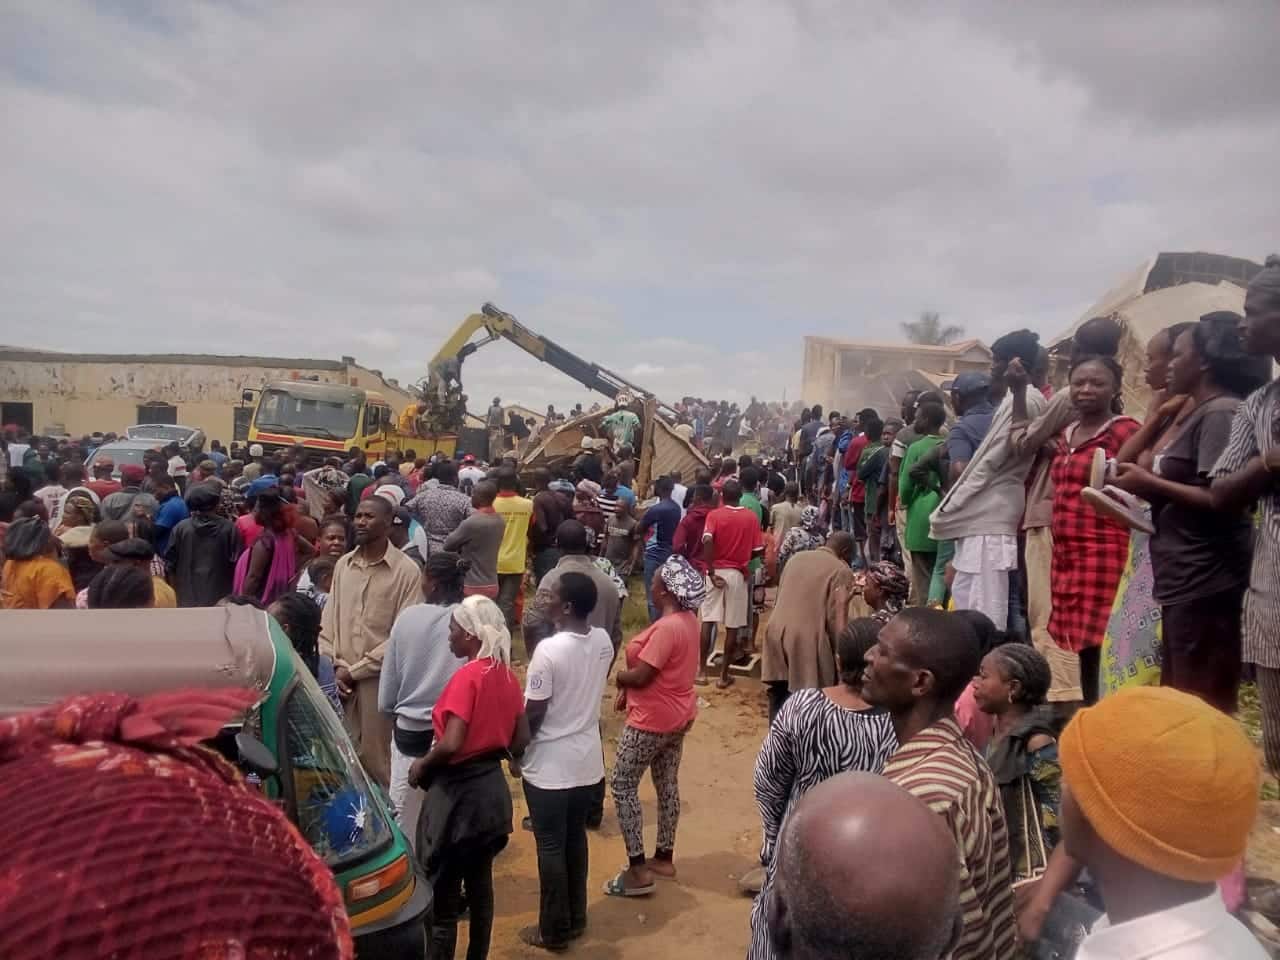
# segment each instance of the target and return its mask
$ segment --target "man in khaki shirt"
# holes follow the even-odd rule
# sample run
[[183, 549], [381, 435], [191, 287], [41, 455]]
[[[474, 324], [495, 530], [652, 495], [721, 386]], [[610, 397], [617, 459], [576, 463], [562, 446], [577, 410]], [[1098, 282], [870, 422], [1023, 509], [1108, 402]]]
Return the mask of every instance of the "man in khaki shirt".
[[323, 611], [319, 645], [321, 653], [332, 657], [340, 697], [344, 704], [346, 725], [365, 770], [385, 787], [389, 785], [391, 717], [378, 711], [378, 688], [383, 656], [393, 623], [402, 609], [422, 601], [421, 574], [416, 563], [388, 542], [394, 512], [389, 499], [372, 497], [360, 501], [354, 517], [356, 549], [340, 558], [334, 570], [330, 594]]

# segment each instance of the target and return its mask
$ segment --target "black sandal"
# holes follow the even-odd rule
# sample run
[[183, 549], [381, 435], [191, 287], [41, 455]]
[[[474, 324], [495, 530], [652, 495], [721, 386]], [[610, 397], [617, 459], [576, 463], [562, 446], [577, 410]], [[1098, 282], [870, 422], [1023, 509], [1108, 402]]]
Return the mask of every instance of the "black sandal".
[[553, 944], [545, 941], [542, 937], [540, 929], [536, 924], [521, 929], [518, 934], [521, 941], [530, 946], [556, 953], [561, 953], [567, 951], [569, 947], [568, 943]]

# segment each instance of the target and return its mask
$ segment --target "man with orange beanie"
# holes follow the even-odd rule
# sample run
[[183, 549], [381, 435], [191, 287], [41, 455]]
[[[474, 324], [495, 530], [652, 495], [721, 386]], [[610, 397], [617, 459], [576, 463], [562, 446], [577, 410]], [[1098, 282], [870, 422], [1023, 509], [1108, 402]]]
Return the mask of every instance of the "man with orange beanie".
[[1059, 751], [1064, 778], [1062, 801], [1062, 843], [1068, 855], [1087, 866], [1099, 884], [1108, 911], [1077, 950], [1076, 960], [1156, 960], [1265, 960], [1267, 954], [1248, 930], [1228, 913], [1214, 881], [1228, 874], [1242, 859], [1257, 809], [1260, 773], [1256, 752], [1233, 719], [1193, 696], [1164, 686], [1125, 689], [1078, 713], [1060, 736]]

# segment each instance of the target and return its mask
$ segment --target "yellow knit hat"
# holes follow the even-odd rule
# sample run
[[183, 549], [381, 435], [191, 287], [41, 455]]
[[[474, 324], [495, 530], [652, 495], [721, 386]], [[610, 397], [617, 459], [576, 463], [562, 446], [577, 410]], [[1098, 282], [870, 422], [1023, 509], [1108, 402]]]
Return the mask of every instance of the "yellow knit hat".
[[1257, 752], [1232, 718], [1190, 695], [1169, 688], [1145, 687], [1123, 690], [1076, 714], [1060, 738], [1060, 760], [1070, 793], [1096, 833], [1117, 853], [1155, 872], [1187, 881], [1210, 882], [1225, 876], [1241, 861], [1257, 810], [1260, 774]]

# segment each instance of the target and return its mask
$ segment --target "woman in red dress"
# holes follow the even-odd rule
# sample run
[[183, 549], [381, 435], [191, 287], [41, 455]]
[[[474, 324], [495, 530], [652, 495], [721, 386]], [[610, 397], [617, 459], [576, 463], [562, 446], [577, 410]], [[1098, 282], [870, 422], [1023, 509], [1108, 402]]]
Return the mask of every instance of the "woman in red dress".
[[1090, 705], [1098, 699], [1101, 646], [1113, 600], [1126, 563], [1129, 543], [1128, 529], [1091, 509], [1080, 496], [1089, 482], [1092, 463], [1097, 449], [1103, 449], [1110, 460], [1140, 427], [1135, 419], [1117, 415], [1123, 372], [1113, 357], [1079, 357], [1070, 370], [1070, 397], [1078, 418], [1061, 434], [1051, 470], [1054, 489], [1052, 527], [1052, 611], [1047, 630], [1059, 646], [1079, 654], [1084, 701]]

